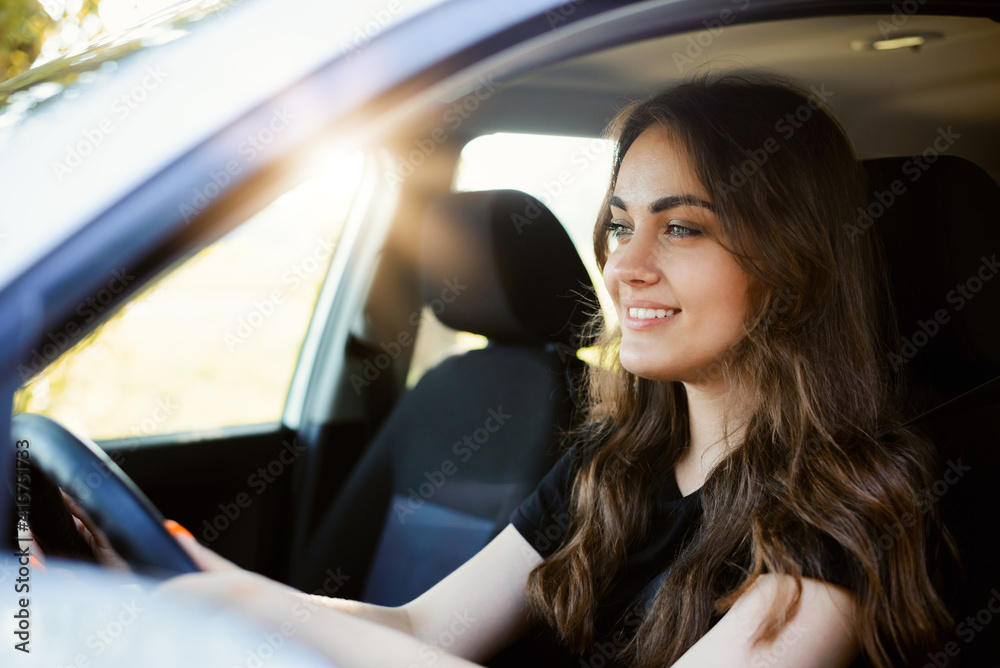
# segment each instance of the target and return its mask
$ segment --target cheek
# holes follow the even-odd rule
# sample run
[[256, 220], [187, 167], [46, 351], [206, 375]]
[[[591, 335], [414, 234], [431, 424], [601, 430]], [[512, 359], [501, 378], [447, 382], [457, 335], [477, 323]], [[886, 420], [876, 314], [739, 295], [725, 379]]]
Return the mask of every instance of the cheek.
[[711, 287], [714, 297], [719, 307], [716, 315], [719, 325], [724, 328], [728, 334], [733, 335], [741, 332], [744, 314], [744, 303], [747, 285], [747, 277], [737, 266], [719, 267], [719, 272], [716, 279]]
[[719, 334], [727, 336], [741, 331], [743, 316], [743, 307], [749, 277], [728, 257], [719, 257], [707, 262], [701, 262], [685, 267], [677, 267], [679, 273], [684, 270], [683, 283], [687, 288], [681, 297], [682, 303], [686, 301], [692, 308], [692, 313], [697, 313], [719, 330]]

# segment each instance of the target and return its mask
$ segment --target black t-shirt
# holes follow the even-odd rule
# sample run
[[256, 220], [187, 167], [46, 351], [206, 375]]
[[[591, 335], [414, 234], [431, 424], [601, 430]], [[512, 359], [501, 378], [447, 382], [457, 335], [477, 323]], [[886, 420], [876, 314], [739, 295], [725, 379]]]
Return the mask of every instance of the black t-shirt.
[[[648, 541], [640, 549], [629, 554], [624, 568], [607, 597], [599, 604], [595, 626], [595, 651], [603, 656], [605, 665], [612, 667], [611, 656], [632, 637], [645, 610], [652, 600], [675, 559], [699, 526], [702, 518], [701, 488], [683, 497], [672, 472], [664, 476], [657, 497]], [[570, 492], [573, 476], [581, 459], [586, 436], [576, 442], [558, 461], [533, 492], [510, 516], [510, 522], [543, 558], [547, 558], [560, 547], [568, 529]], [[855, 591], [843, 554], [833, 550], [823, 574], [808, 574]], [[588, 664], [593, 657], [573, 656], [566, 652], [566, 666], [578, 666], [581, 659]]]

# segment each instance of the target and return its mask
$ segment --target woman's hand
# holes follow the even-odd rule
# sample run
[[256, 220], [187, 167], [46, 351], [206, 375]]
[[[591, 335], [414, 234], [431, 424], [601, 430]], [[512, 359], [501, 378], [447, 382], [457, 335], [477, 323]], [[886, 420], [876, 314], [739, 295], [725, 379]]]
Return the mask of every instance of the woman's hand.
[[77, 528], [91, 549], [98, 564], [112, 570], [124, 573], [130, 573], [131, 569], [128, 564], [117, 552], [113, 547], [105, 534], [89, 516], [64, 490], [61, 490], [63, 501], [69, 510], [72, 516]]
[[289, 617], [289, 608], [306, 596], [294, 589], [242, 568], [200, 544], [188, 530], [174, 520], [165, 520], [164, 526], [203, 572], [177, 576], [169, 579], [157, 587], [157, 593], [193, 598], [220, 607], [239, 610], [263, 622], [283, 621]]
[[202, 546], [188, 530], [173, 520], [164, 521], [164, 526], [201, 570], [207, 572], [236, 571], [244, 571], [240, 567], [206, 547]]
[[[61, 490], [64, 502], [72, 515], [78, 529], [90, 547], [100, 565], [121, 572], [132, 572], [127, 563], [116, 551], [103, 531], [71, 497]], [[200, 544], [188, 530], [174, 520], [164, 520], [164, 527], [174, 538], [202, 571], [210, 572], [243, 570], [236, 565]]]

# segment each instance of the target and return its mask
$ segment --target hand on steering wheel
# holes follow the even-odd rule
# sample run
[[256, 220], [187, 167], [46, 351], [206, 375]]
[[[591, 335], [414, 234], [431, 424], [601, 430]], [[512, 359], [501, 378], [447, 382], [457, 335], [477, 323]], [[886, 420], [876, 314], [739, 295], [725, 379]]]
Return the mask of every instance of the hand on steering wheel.
[[107, 537], [100, 528], [73, 499], [60, 488], [63, 502], [68, 508], [79, 531], [91, 549], [98, 564], [115, 571], [124, 572], [131, 572], [127, 562], [114, 549]]
[[118, 555], [132, 570], [157, 577], [200, 571], [198, 564], [188, 551], [198, 554], [195, 547], [187, 549], [164, 526], [164, 518], [122, 470], [92, 441], [75, 435], [51, 419], [37, 414], [19, 414], [12, 419], [12, 433], [15, 441], [28, 441], [31, 464], [54, 484], [65, 490], [80, 513], [77, 517], [91, 537], [91, 547], [97, 547], [97, 556], [112, 559], [111, 553]]

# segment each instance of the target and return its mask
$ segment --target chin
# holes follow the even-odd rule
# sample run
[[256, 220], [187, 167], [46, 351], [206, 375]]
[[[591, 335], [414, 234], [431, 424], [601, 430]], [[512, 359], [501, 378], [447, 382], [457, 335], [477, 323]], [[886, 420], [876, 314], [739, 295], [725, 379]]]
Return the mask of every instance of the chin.
[[648, 360], [640, 360], [628, 355], [620, 355], [619, 360], [623, 368], [630, 373], [642, 378], [661, 381], [676, 380], [677, 372], [671, 367], [653, 363]]

